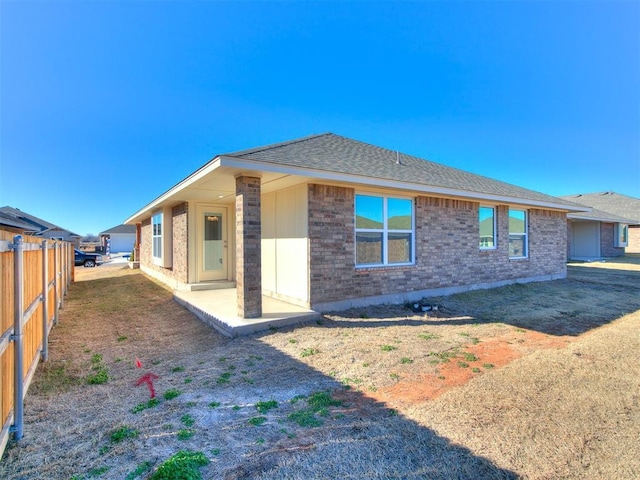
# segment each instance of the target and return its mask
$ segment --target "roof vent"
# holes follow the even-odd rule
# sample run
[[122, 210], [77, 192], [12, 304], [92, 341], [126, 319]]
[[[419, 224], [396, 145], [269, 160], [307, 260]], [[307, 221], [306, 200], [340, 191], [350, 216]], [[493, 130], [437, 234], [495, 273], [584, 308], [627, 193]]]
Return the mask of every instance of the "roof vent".
[[402, 165], [400, 161], [399, 152], [400, 151], [396, 151], [396, 164], [398, 165]]

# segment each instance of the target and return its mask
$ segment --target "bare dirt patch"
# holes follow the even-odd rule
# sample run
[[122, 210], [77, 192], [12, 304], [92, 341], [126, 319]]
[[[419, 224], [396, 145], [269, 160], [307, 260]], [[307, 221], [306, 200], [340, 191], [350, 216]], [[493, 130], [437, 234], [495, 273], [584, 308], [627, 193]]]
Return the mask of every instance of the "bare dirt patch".
[[567, 345], [570, 339], [566, 337], [556, 337], [531, 331], [523, 330], [483, 340], [479, 344], [465, 346], [463, 351], [451, 360], [438, 366], [435, 373], [425, 374], [416, 372], [394, 385], [366, 394], [380, 401], [402, 408], [415, 403], [433, 399], [453, 388], [463, 385], [476, 376], [484, 371], [504, 366], [534, 350], [541, 350], [551, 348], [560, 348]]
[[[210, 463], [200, 469], [204, 478], [632, 478], [640, 476], [636, 447], [640, 434], [639, 369], [640, 293], [633, 269], [622, 275], [612, 266], [591, 277], [585, 267], [561, 281], [505, 287], [432, 300], [440, 310], [417, 314], [404, 305], [371, 307], [326, 315], [320, 324], [277, 330], [231, 341], [219, 335], [173, 301], [170, 293], [125, 264], [108, 264], [92, 269], [78, 269], [57, 328], [52, 331], [49, 362], [40, 366], [27, 397], [25, 439], [9, 446], [0, 467], [1, 478], [148, 478], [161, 463], [180, 450], [203, 452]], [[134, 386], [145, 373], [154, 373], [158, 402], [151, 403], [146, 385]], [[105, 370], [107, 382], [90, 384], [87, 379]]]

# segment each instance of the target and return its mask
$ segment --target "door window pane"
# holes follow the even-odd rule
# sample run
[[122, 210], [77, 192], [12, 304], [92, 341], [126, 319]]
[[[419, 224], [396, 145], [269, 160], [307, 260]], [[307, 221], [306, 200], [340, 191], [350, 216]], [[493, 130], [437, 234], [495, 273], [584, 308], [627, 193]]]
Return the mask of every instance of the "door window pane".
[[223, 261], [222, 257], [223, 253], [222, 224], [222, 215], [219, 213], [204, 213], [204, 243], [203, 247], [204, 267], [204, 271], [217, 270], [223, 269]]

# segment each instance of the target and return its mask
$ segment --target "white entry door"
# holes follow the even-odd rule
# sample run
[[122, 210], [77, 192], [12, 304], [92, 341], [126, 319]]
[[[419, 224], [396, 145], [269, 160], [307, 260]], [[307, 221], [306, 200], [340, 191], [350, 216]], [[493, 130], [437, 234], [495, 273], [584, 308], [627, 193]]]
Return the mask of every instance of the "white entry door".
[[198, 224], [197, 246], [198, 250], [197, 262], [198, 264], [198, 281], [224, 280], [227, 279], [228, 250], [226, 220], [227, 222], [227, 211], [226, 207], [214, 206], [206, 206], [202, 205], [197, 208]]

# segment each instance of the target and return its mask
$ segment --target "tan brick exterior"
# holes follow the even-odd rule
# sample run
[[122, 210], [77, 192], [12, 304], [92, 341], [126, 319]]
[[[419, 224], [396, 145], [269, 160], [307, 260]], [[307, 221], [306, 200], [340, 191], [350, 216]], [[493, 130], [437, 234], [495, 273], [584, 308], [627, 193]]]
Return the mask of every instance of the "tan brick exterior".
[[181, 283], [188, 283], [188, 203], [182, 203], [172, 208], [172, 266], [169, 268], [164, 268], [153, 264], [152, 257], [152, 241], [151, 218], [147, 218], [142, 222], [141, 229], [140, 261], [145, 270], [150, 270], [164, 276]]
[[628, 245], [626, 249], [625, 248], [626, 253], [640, 253], [640, 225], [629, 225]]
[[429, 197], [417, 197], [415, 203], [416, 233], [416, 263], [411, 266], [364, 268], [355, 268], [354, 198], [355, 190], [351, 188], [310, 184], [309, 191], [310, 302], [312, 307], [324, 306], [354, 299], [428, 290], [439, 290], [460, 287], [478, 288], [483, 285], [537, 278], [562, 278], [566, 276], [566, 254], [567, 236], [566, 217], [564, 213], [529, 208], [529, 258], [509, 260], [508, 253], [508, 206], [502, 205], [496, 208], [498, 248], [494, 250], [479, 250], [479, 203], [475, 202]]
[[172, 230], [173, 234], [173, 271], [176, 279], [181, 282], [188, 283], [188, 203], [183, 203], [172, 208], [173, 226]]
[[611, 257], [624, 256], [625, 252], [625, 248], [614, 247], [615, 233], [615, 224], [602, 222], [601, 225], [601, 231], [600, 235], [601, 241], [601, 257]]
[[261, 259], [261, 178], [242, 176], [236, 179], [236, 276], [238, 315], [244, 318], [256, 318], [262, 315]]

